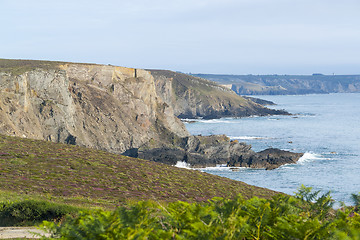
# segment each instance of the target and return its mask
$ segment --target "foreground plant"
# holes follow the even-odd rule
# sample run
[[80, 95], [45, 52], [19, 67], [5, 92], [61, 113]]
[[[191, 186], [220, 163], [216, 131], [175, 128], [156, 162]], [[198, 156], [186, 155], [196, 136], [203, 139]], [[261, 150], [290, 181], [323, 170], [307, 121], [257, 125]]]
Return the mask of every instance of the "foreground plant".
[[231, 200], [220, 198], [215, 198], [205, 203], [190, 203], [178, 201], [165, 205], [152, 201], [142, 201], [118, 208], [114, 211], [104, 211], [100, 210], [89, 212], [83, 212], [76, 218], [68, 218], [62, 223], [57, 224], [50, 222], [44, 222], [42, 226], [52, 234], [53, 238], [60, 239], [360, 239], [360, 215], [351, 207], [343, 208], [336, 211], [331, 208], [333, 201], [328, 193], [319, 196], [319, 192], [312, 192], [310, 188], [301, 187], [295, 197], [283, 195], [278, 195], [269, 200], [255, 197], [249, 200], [245, 200], [239, 196]]

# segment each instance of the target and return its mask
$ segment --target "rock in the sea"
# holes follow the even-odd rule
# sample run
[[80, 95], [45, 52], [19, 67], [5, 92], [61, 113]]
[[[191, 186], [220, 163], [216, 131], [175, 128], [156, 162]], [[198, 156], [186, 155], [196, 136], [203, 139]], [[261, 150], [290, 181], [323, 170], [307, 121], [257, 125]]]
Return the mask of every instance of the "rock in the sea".
[[243, 155], [236, 159], [232, 159], [235, 161], [228, 162], [228, 166], [246, 167], [257, 168], [264, 168], [268, 170], [274, 169], [286, 164], [294, 164], [302, 157], [303, 153], [296, 153], [282, 150], [274, 148], [270, 148], [260, 152], [247, 155]]
[[257, 153], [252, 150], [250, 145], [236, 141], [230, 141], [230, 139], [224, 135], [215, 135], [211, 136], [191, 136], [180, 139], [177, 140], [178, 145], [173, 147], [169, 146], [163, 146], [149, 147], [147, 144], [140, 148], [134, 149], [127, 151], [126, 155], [163, 163], [174, 165], [178, 162], [185, 162], [191, 167], [196, 168], [211, 167], [219, 165], [226, 165], [230, 167], [264, 168], [268, 170], [273, 169], [285, 164], [291, 164], [296, 163], [303, 154], [301, 153], [295, 153], [278, 149], [271, 148]]

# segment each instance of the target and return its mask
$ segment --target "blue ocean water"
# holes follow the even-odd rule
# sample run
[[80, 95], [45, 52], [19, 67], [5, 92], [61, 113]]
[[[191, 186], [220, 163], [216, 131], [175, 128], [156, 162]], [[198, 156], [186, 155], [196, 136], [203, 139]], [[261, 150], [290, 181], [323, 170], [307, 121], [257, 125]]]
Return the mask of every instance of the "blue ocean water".
[[249, 184], [271, 189], [289, 194], [293, 194], [303, 184], [316, 190], [320, 190], [325, 192], [330, 191], [333, 198], [337, 201], [341, 201], [351, 205], [351, 193], [360, 193], [360, 93], [347, 93], [345, 94], [328, 94], [273, 96], [257, 96], [260, 98], [272, 101], [278, 104], [272, 108], [288, 110], [293, 116], [281, 116], [253, 117], [236, 119], [232, 118], [227, 118], [212, 120], [198, 120], [194, 123], [187, 123], [186, 126], [190, 133], [197, 135], [226, 134], [232, 139], [237, 139], [252, 145], [254, 151], [259, 151], [271, 147], [305, 153], [304, 157], [296, 164], [286, 165], [274, 170], [268, 171], [261, 169], [253, 169], [241, 168], [235, 172], [228, 168], [220, 167], [202, 169], [202, 171], [245, 182]]

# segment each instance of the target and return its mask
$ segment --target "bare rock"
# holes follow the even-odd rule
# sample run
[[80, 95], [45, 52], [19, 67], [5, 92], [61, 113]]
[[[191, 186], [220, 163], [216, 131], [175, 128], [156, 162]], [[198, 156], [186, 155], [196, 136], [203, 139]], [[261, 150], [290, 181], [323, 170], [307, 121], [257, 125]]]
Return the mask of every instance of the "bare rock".
[[288, 112], [281, 110], [268, 109], [260, 104], [265, 102], [257, 103], [253, 100], [255, 99], [244, 98], [238, 95], [233, 91], [212, 81], [207, 80], [202, 78], [176, 72], [164, 70], [149, 70], [154, 77], [157, 92], [167, 104], [173, 108], [176, 116], [183, 119], [190, 118], [195, 118], [214, 119], [224, 117], [244, 117], [254, 115], [264, 116], [265, 115], [288, 115]]
[[[181, 121], [173, 114], [173, 109], [162, 100], [156, 93], [154, 79], [148, 71], [137, 69], [100, 65], [13, 60], [0, 60], [0, 133], [2, 134], [67, 143], [105, 150], [117, 153], [121, 153], [129, 149], [139, 147], [152, 139], [166, 142], [170, 141], [164, 132], [169, 132], [180, 137], [185, 137], [190, 135]], [[6, 61], [7, 67], [2, 69], [2, 61]]]
[[211, 136], [191, 136], [180, 139], [177, 140], [178, 145], [169, 146], [162, 146], [151, 143], [151, 147], [147, 144], [137, 149], [133, 149], [126, 152], [125, 154], [129, 156], [136, 157], [167, 164], [174, 165], [178, 162], [186, 162], [189, 166], [194, 168], [213, 167], [219, 165], [225, 165], [229, 167], [238, 167], [263, 168], [268, 170], [277, 168], [282, 165], [296, 163], [303, 154], [301, 153], [295, 153], [271, 148], [257, 153], [252, 150], [250, 145], [236, 141], [230, 141], [230, 139], [224, 135], [213, 135]]

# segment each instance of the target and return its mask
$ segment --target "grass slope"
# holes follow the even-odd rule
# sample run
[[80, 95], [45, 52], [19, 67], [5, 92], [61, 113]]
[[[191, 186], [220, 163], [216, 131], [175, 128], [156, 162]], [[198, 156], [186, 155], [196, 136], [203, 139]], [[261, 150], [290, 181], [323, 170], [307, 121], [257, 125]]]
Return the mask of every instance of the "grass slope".
[[[51, 70], [60, 70], [59, 66], [61, 65], [71, 63], [69, 62], [54, 61], [36, 60], [12, 59], [1, 59], [0, 57], [0, 71], [10, 73], [14, 75], [20, 75], [26, 72], [31, 71], [36, 69]], [[90, 63], [77, 63], [76, 64], [92, 65], [96, 65], [98, 64]]]
[[74, 205], [90, 207], [95, 206], [110, 208], [114, 207], [129, 200], [143, 200], [152, 199], [158, 201], [174, 201], [179, 200], [191, 202], [201, 202], [216, 196], [230, 198], [234, 197], [240, 193], [247, 199], [253, 196], [268, 198], [277, 193], [267, 189], [251, 186], [244, 183], [194, 170], [183, 169], [144, 160], [131, 158], [102, 151], [69, 145], [0, 135], [0, 200], [9, 199], [45, 199]]

